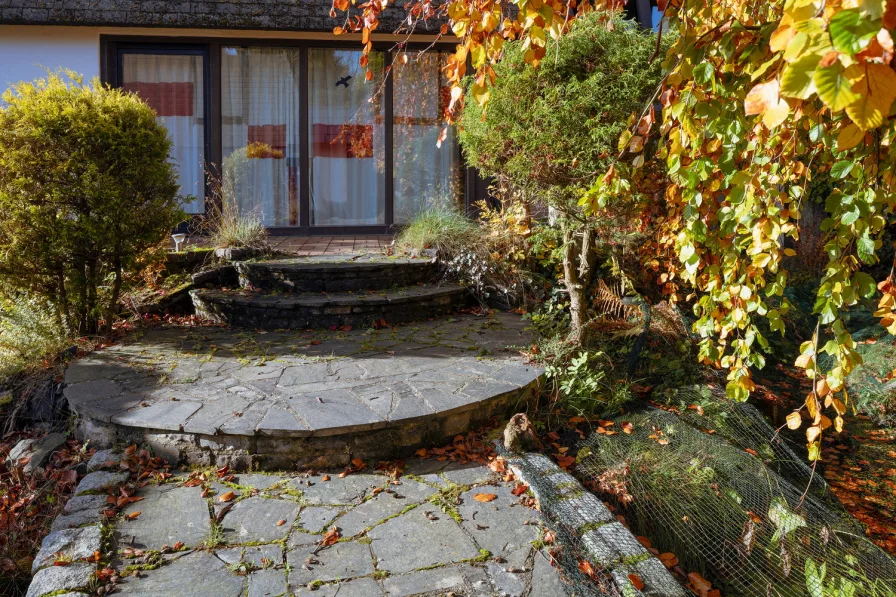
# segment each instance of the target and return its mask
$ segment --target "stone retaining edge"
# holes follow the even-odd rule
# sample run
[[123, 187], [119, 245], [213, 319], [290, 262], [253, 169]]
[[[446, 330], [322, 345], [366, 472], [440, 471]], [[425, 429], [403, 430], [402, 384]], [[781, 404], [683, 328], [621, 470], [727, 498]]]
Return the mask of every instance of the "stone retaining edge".
[[[620, 523], [601, 500], [584, 488], [575, 477], [564, 471], [547, 456], [540, 453], [515, 454], [506, 450], [501, 442], [497, 440], [496, 447], [516, 476], [528, 485], [538, 501], [542, 512], [548, 521], [560, 521], [565, 526], [579, 531], [582, 550], [596, 570], [604, 571], [612, 577], [621, 594], [627, 597], [685, 597], [689, 595], [661, 562], [638, 541], [631, 531]], [[628, 577], [633, 574], [637, 575], [645, 585], [641, 590], [636, 589]]]
[[[103, 550], [103, 512], [106, 502], [106, 491], [127, 481], [129, 474], [122, 472], [109, 472], [100, 470], [108, 460], [118, 460], [121, 456], [112, 450], [97, 451], [87, 465], [88, 474], [78, 484], [74, 495], [54, 521], [50, 532], [42, 541], [40, 550], [35, 558], [32, 569], [33, 578], [25, 597], [83, 595], [93, 585], [95, 574], [95, 564], [89, 563], [95, 552]], [[68, 566], [55, 566], [54, 562], [61, 559], [71, 562]]]

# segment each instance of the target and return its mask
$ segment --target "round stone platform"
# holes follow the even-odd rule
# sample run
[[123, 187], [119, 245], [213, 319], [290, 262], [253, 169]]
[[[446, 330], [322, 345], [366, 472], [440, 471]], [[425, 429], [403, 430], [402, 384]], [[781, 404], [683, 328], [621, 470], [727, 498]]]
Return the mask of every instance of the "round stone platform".
[[79, 417], [79, 432], [99, 445], [138, 441], [146, 442], [167, 459], [200, 464], [216, 463], [242, 469], [341, 466], [355, 458], [380, 459], [404, 456], [424, 444], [437, 443], [519, 407], [536, 392], [542, 371], [522, 362], [513, 347], [529, 344], [521, 317], [503, 313], [485, 317], [469, 315], [387, 329], [288, 332], [263, 332], [214, 327], [153, 329], [73, 363], [67, 370], [65, 396]]

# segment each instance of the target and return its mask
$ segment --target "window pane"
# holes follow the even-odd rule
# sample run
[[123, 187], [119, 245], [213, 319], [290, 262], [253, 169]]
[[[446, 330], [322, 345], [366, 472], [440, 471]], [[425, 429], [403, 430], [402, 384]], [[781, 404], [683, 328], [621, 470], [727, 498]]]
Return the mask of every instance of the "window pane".
[[125, 53], [122, 57], [122, 85], [124, 90], [136, 93], [156, 111], [160, 122], [167, 128], [173, 143], [172, 152], [178, 170], [181, 192], [185, 197], [192, 195], [196, 199], [184, 206], [187, 213], [202, 213], [204, 209], [205, 125], [204, 102], [203, 57], [195, 55], [145, 54]]
[[447, 126], [444, 116], [450, 97], [450, 89], [441, 71], [448, 55], [443, 52], [428, 52], [423, 54], [407, 53], [409, 61], [402, 65], [397, 54], [393, 64], [394, 79], [393, 136], [394, 180], [394, 222], [399, 224], [408, 222], [415, 213], [428, 206], [445, 205], [459, 205], [463, 191], [463, 179], [454, 127], [448, 127], [447, 136], [439, 148], [438, 140], [442, 130]]
[[385, 223], [385, 154], [382, 96], [380, 92], [383, 79], [383, 53], [374, 51], [369, 54], [369, 65], [374, 74], [373, 80], [365, 81], [365, 69], [359, 66], [360, 51], [312, 48], [309, 52], [309, 112], [311, 171], [310, 182], [311, 224], [318, 226], [357, 225], [381, 225]]
[[299, 226], [299, 167], [300, 63], [298, 50], [289, 48], [227, 47], [222, 50], [221, 65], [223, 188], [228, 200], [233, 200], [243, 213], [256, 214], [266, 226]]

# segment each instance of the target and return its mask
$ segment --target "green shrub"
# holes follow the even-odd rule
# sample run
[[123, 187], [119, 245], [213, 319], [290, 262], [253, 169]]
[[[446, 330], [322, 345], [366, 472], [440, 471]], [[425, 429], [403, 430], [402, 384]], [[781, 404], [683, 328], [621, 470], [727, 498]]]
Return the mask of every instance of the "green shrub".
[[4, 107], [0, 110], [0, 275], [9, 286], [49, 302], [64, 325], [85, 334], [100, 331], [101, 320], [107, 329], [117, 311], [124, 271], [132, 267], [144, 251], [158, 244], [184, 216], [179, 204], [176, 169], [169, 159], [171, 145], [165, 128], [157, 122], [155, 112], [135, 96], [107, 87], [95, 80], [88, 86], [74, 73], [66, 72], [67, 79], [57, 72], [32, 83], [19, 83], [3, 94]]
[[523, 63], [523, 46], [519, 43], [505, 44], [505, 55], [495, 67], [497, 78], [490, 90], [490, 99], [485, 117], [482, 108], [474, 101], [467, 102], [460, 122], [460, 141], [469, 162], [488, 175], [506, 177], [522, 188], [534, 187], [549, 192], [548, 200], [578, 199], [579, 194], [590, 186], [596, 175], [608, 166], [616, 155], [618, 140], [632, 113], [640, 113], [648, 103], [660, 80], [660, 60], [650, 64], [649, 59], [655, 49], [655, 37], [640, 30], [619, 17], [610, 28], [600, 21], [607, 15], [594, 13], [575, 22], [570, 33], [548, 47], [547, 55], [537, 69]]
[[40, 366], [45, 362], [53, 362], [61, 352], [69, 346], [69, 340], [58, 320], [54, 307], [42, 299], [19, 297], [14, 300], [10, 300], [0, 308], [0, 380]]

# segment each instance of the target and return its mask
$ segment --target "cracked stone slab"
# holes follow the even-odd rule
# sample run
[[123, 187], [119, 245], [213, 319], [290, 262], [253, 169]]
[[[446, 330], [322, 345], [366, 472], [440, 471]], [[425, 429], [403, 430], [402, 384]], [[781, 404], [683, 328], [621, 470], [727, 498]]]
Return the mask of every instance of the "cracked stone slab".
[[115, 488], [128, 481], [129, 477], [128, 473], [124, 472], [118, 472], [96, 471], [85, 476], [78, 485], [75, 492], [76, 496], [92, 493], [105, 493], [110, 489]]
[[312, 476], [307, 478], [294, 479], [288, 485], [293, 489], [302, 492], [302, 500], [309, 505], [344, 505], [360, 503], [361, 499], [374, 488], [385, 486], [387, 481], [385, 477], [371, 474], [354, 474], [341, 478], [334, 474], [332, 474], [329, 481], [323, 481], [323, 475]]
[[[289, 584], [294, 587], [303, 586], [314, 581], [332, 581], [348, 579], [374, 574], [374, 567], [369, 545], [354, 541], [352, 542], [339, 542], [314, 554], [316, 546], [299, 547], [287, 553], [287, 562], [290, 568], [289, 575]], [[310, 557], [313, 563], [308, 564]]]
[[101, 550], [101, 532], [98, 524], [87, 527], [61, 530], [52, 532], [43, 539], [40, 550], [32, 564], [32, 574], [42, 568], [53, 565], [57, 560], [76, 561], [92, 557], [95, 551]]
[[[497, 486], [485, 486], [472, 489], [461, 495], [461, 504], [458, 511], [463, 520], [463, 526], [476, 540], [480, 546], [495, 555], [505, 556], [529, 545], [540, 537], [537, 524], [524, 524], [538, 522], [538, 514], [531, 509], [520, 505], [519, 498], [512, 495], [511, 490], [506, 484]], [[474, 496], [480, 493], [492, 494], [498, 496], [494, 501], [482, 503], [475, 500]], [[503, 529], [500, 533], [488, 532], [493, 528]]]
[[125, 520], [120, 522], [116, 530], [116, 537], [120, 547], [131, 546], [140, 548], [157, 550], [165, 545], [172, 546], [178, 542], [183, 542], [186, 547], [195, 547], [209, 537], [211, 532], [210, 517], [207, 502], [202, 496], [202, 487], [148, 486], [137, 495], [142, 495], [145, 499], [130, 504], [123, 509], [122, 514], [126, 516], [135, 512], [141, 512], [140, 516], [133, 520]]
[[40, 570], [34, 576], [25, 597], [39, 597], [51, 593], [86, 589], [93, 579], [95, 567], [91, 564], [73, 564], [69, 566], [54, 566]]
[[303, 508], [300, 515], [299, 520], [301, 528], [310, 533], [317, 533], [328, 527], [335, 517], [344, 511], [344, 507], [320, 506], [309, 506]]
[[[343, 536], [352, 537], [361, 533], [366, 529], [382, 523], [386, 519], [397, 515], [404, 510], [415, 506], [418, 502], [404, 497], [400, 497], [395, 493], [388, 493], [384, 491], [374, 497], [355, 507], [337, 520], [335, 524], [340, 528]], [[435, 489], [431, 489], [430, 494], [435, 493]]]
[[289, 532], [299, 512], [298, 504], [289, 501], [259, 497], [251, 497], [235, 504], [220, 522], [226, 541], [231, 544], [244, 543], [271, 543], [284, 539]]
[[274, 569], [264, 569], [253, 572], [248, 575], [248, 597], [279, 597], [286, 594], [288, 590], [286, 573], [282, 570]]
[[433, 593], [442, 594], [453, 592], [463, 594], [466, 587], [465, 576], [458, 567], [445, 567], [436, 569], [416, 571], [405, 575], [387, 577], [384, 581], [384, 587], [389, 597], [408, 597], [416, 595]]
[[362, 578], [353, 581], [338, 583], [327, 584], [316, 588], [312, 590], [306, 587], [299, 587], [294, 593], [295, 597], [382, 597], [384, 594], [382, 588], [372, 578]]
[[263, 567], [272, 565], [279, 565], [283, 563], [283, 548], [278, 544], [269, 545], [238, 547], [219, 549], [215, 552], [218, 557], [227, 564], [237, 564], [244, 563], [258, 567]]
[[135, 597], [170, 597], [174, 595], [186, 597], [240, 597], [246, 591], [247, 580], [230, 572], [222, 560], [209, 553], [197, 551], [168, 563], [154, 570], [142, 572], [140, 577], [131, 576], [117, 585], [117, 594]]
[[441, 564], [449, 564], [479, 556], [479, 549], [457, 524], [448, 515], [439, 515], [436, 520], [429, 520], [424, 513], [425, 508], [418, 507], [402, 515], [392, 519], [370, 531], [368, 535], [372, 540], [371, 548], [376, 556], [378, 569], [397, 574]]

